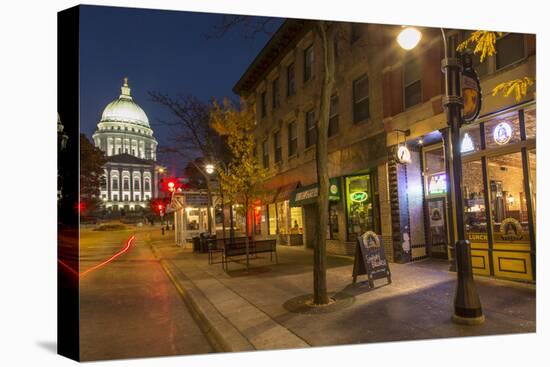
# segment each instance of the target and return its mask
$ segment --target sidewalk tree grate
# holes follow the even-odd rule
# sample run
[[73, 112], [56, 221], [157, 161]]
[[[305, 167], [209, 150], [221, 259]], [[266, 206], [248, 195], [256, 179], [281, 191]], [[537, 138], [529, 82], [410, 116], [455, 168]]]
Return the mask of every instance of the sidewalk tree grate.
[[329, 293], [330, 303], [326, 305], [315, 305], [312, 303], [313, 295], [309, 294], [296, 297], [289, 300], [284, 303], [283, 306], [288, 312], [303, 314], [325, 314], [339, 311], [352, 305], [355, 301], [355, 297], [351, 295], [341, 292], [337, 293]]

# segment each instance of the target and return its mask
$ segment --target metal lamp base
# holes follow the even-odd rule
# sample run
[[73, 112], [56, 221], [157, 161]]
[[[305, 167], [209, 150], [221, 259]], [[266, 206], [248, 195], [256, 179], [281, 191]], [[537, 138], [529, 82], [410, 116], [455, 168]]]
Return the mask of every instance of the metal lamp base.
[[478, 325], [484, 323], [485, 319], [485, 316], [483, 315], [476, 317], [464, 317], [453, 314], [452, 317], [452, 321], [457, 324], [466, 325]]

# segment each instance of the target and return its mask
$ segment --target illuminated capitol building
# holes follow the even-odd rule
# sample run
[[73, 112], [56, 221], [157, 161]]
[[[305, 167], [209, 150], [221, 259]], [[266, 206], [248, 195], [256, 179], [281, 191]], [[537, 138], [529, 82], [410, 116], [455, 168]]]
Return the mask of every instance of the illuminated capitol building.
[[97, 125], [97, 129], [93, 135], [94, 145], [106, 153], [107, 159], [105, 166], [105, 183], [101, 189], [100, 195], [106, 208], [114, 211], [123, 209], [126, 211], [149, 207], [148, 200], [158, 195], [157, 179], [155, 174], [157, 142], [150, 127], [148, 117], [140, 106], [133, 100], [127, 78], [124, 78], [120, 96], [106, 106]]

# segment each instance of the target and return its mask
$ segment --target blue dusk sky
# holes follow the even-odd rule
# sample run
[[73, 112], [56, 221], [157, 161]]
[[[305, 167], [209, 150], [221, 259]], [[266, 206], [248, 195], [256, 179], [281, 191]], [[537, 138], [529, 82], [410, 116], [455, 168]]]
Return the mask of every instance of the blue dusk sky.
[[[226, 96], [236, 99], [231, 89], [268, 40], [268, 34], [258, 34], [252, 38], [245, 38], [241, 29], [236, 29], [222, 37], [207, 39], [206, 34], [222, 21], [222, 15], [218, 14], [96, 6], [81, 6], [80, 40], [81, 122], [81, 131], [91, 138], [105, 106], [119, 96], [123, 77], [128, 76], [134, 101], [142, 107], [148, 116], [155, 136], [161, 146], [169, 144], [170, 129], [159, 122], [168, 120], [170, 116], [163, 107], [152, 101], [148, 94], [149, 90], [166, 93], [172, 96], [192, 94], [205, 101]], [[158, 160], [172, 170], [180, 170], [185, 164], [182, 159], [174, 156], [161, 155]]]

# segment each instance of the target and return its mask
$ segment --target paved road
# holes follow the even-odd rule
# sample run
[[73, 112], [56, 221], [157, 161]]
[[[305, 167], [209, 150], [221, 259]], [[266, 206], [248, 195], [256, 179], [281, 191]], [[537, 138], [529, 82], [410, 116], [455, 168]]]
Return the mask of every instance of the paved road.
[[[211, 347], [190, 314], [175, 288], [152, 253], [145, 240], [146, 232], [138, 232], [133, 246], [110, 263], [87, 273], [80, 281], [81, 339], [81, 360], [92, 360], [148, 357], [169, 355], [200, 354], [212, 352]], [[81, 234], [81, 273], [104, 261], [118, 252], [132, 232], [114, 231], [101, 233], [83, 230]]]

